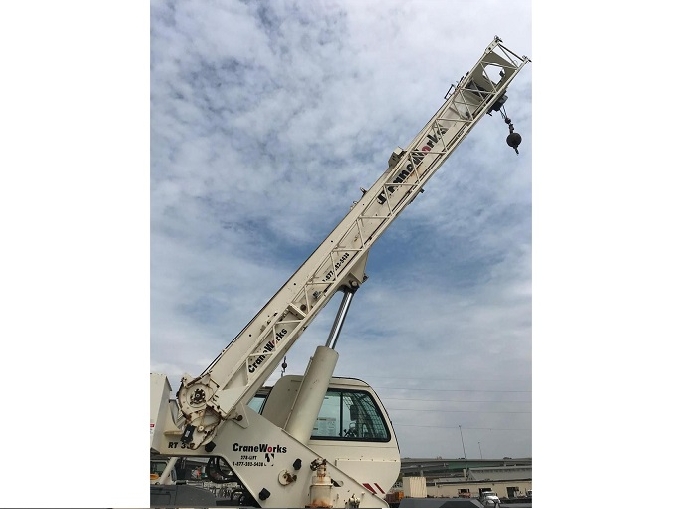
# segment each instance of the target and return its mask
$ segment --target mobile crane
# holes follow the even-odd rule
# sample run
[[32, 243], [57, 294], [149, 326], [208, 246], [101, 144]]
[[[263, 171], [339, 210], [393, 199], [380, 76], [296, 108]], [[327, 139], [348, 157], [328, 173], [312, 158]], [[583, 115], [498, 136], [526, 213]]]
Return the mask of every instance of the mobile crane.
[[[417, 196], [428, 181], [483, 116], [499, 110], [509, 127], [507, 144], [516, 150], [521, 140], [505, 114], [506, 88], [530, 58], [518, 56], [495, 37], [473, 68], [448, 90], [444, 104], [405, 149], [398, 148], [391, 153], [386, 171], [352, 205], [348, 214], [258, 313], [199, 376], [184, 375], [175, 399], [171, 399], [171, 386], [166, 376], [151, 372], [151, 455], [171, 458], [158, 482], [165, 484], [177, 458], [206, 457], [209, 478], [236, 482], [243, 488], [239, 503], [261, 507], [387, 507], [383, 497], [398, 477], [400, 466], [398, 443], [387, 412], [371, 386], [357, 379], [332, 377], [338, 357], [335, 345], [354, 294], [367, 278], [365, 268], [369, 250], [386, 229]], [[326, 345], [318, 345], [303, 376], [283, 375], [270, 389], [262, 386], [315, 317], [339, 290], [344, 294]], [[257, 396], [265, 399], [259, 412], [248, 405]], [[153, 501], [152, 505], [168, 505], [168, 501]]]

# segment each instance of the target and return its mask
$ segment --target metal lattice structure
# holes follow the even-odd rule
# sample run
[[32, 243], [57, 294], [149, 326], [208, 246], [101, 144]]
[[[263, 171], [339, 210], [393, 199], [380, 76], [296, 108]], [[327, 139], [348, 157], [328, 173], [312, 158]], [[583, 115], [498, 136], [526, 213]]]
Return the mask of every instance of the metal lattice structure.
[[236, 406], [247, 402], [277, 367], [285, 354], [318, 313], [338, 290], [353, 292], [367, 279], [364, 272], [368, 251], [391, 223], [412, 201], [483, 116], [500, 109], [506, 99], [505, 92], [508, 85], [529, 59], [518, 56], [503, 46], [500, 39], [496, 37], [472, 69], [450, 88], [444, 104], [405, 149], [397, 149], [392, 153], [386, 170], [352, 207], [343, 220], [272, 298], [199, 377], [184, 376], [178, 398], [187, 420], [197, 424], [195, 443], [203, 444], [210, 440], [221, 419], [237, 418]]

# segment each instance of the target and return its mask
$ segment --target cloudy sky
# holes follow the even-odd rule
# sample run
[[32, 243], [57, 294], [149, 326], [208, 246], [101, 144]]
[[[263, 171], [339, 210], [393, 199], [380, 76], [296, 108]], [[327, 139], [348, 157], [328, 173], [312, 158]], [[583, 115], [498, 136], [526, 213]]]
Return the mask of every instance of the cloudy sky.
[[[496, 34], [517, 54], [531, 56], [530, 2], [426, 2], [387, 1], [167, 2], [151, 2], [151, 370], [166, 373], [176, 388], [183, 373], [199, 374], [238, 333], [346, 214], [350, 206], [383, 172], [392, 149], [407, 145], [442, 104], [448, 88], [470, 69]], [[519, 156], [504, 143], [509, 130], [499, 114], [484, 118], [369, 254], [366, 282], [355, 297], [336, 349], [341, 353], [335, 375], [361, 378], [375, 387], [389, 411], [404, 457], [463, 457], [477, 457], [532, 456], [531, 255], [531, 69], [529, 64], [509, 87], [506, 110], [523, 139]], [[289, 352], [287, 373], [302, 373], [317, 344], [325, 343], [340, 299], [338, 294]], [[269, 380], [280, 378], [281, 368]]]

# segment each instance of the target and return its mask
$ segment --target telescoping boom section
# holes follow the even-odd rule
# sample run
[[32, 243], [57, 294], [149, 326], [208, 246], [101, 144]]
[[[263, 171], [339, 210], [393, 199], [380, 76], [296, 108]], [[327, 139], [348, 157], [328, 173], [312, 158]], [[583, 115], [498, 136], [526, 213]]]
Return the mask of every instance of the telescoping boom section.
[[[365, 267], [369, 250], [390, 224], [421, 191], [425, 185], [483, 116], [502, 109], [507, 87], [529, 59], [511, 52], [497, 36], [476, 63], [447, 93], [444, 103], [426, 125], [404, 149], [398, 148], [390, 154], [387, 168], [370, 188], [362, 191], [362, 195], [336, 227], [247, 325], [199, 376], [184, 375], [174, 403], [167, 404], [170, 383], [156, 380], [156, 397], [152, 386], [151, 451], [172, 456], [199, 455], [225, 456], [215, 443], [243, 444], [242, 436], [252, 438], [250, 427], [256, 427], [256, 438], [265, 432], [260, 442], [270, 443], [273, 451], [284, 448], [303, 458], [308, 444], [289, 445], [295, 440], [281, 426], [265, 419], [264, 415], [254, 414], [247, 405], [282, 361], [283, 357], [337, 291], [353, 294], [366, 279]], [[170, 427], [175, 426], [180, 434], [175, 440], [182, 446], [169, 450], [164, 444], [173, 444], [173, 430], [165, 438], [161, 416], [154, 418], [153, 413], [173, 415]], [[333, 490], [340, 490], [336, 484], [346, 477], [334, 466], [323, 461], [315, 471], [333, 477]], [[370, 494], [378, 488], [362, 491], [362, 485], [352, 495]], [[266, 488], [256, 502], [264, 505]], [[345, 481], [346, 487], [355, 484], [349, 476]], [[375, 496], [370, 505], [384, 502]], [[243, 471], [232, 464], [237, 475]], [[297, 503], [291, 499], [285, 505]], [[244, 475], [238, 475], [245, 484]]]

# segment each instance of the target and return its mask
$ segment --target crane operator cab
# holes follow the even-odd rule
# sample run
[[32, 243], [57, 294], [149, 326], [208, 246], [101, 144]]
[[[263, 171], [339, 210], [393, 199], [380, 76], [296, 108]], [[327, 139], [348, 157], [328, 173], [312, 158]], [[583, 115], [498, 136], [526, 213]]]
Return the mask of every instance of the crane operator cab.
[[[362, 483], [371, 481], [371, 486], [380, 494], [390, 488], [397, 478], [400, 468], [400, 456], [398, 443], [387, 413], [375, 391], [366, 383], [358, 379], [332, 377], [307, 445], [331, 463], [345, 470]], [[303, 379], [301, 375], [287, 375], [280, 378], [273, 387], [262, 387], [248, 405], [280, 428], [284, 429]]]
[[[333, 377], [325, 396], [311, 436], [311, 440], [333, 440], [341, 442], [369, 441], [390, 443], [393, 434], [382, 404], [373, 389], [366, 383], [358, 379]], [[273, 423], [283, 428], [302, 380], [302, 375], [288, 375], [283, 377], [272, 387], [266, 387], [257, 393], [250, 406]]]

